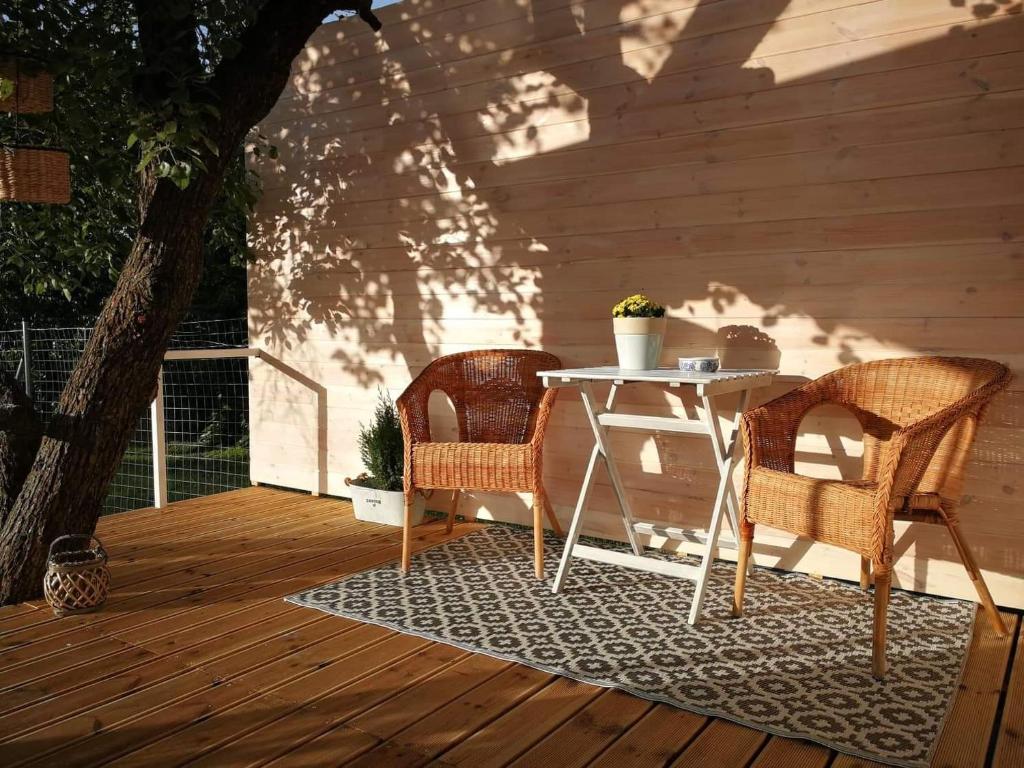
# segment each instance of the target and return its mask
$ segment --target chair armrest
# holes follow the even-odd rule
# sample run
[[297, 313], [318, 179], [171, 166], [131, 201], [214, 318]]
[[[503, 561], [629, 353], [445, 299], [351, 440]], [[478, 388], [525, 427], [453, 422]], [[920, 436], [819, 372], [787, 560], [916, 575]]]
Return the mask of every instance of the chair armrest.
[[428, 405], [431, 391], [428, 383], [421, 374], [405, 390], [396, 401], [404, 439], [407, 447], [414, 443], [431, 442]]
[[810, 409], [828, 400], [828, 389], [820, 384], [819, 380], [807, 383], [757, 408], [746, 412], [742, 418], [741, 429], [744, 439], [744, 454], [748, 468], [763, 467], [790, 473], [794, 472], [796, 436], [801, 420]]
[[544, 393], [538, 406], [536, 415], [532, 427], [532, 431], [527, 440], [534, 450], [538, 451], [542, 448], [544, 439], [552, 408], [558, 394], [558, 388], [548, 388]]
[[991, 383], [927, 417], [897, 430], [882, 445], [875, 502], [875, 544], [883, 563], [892, 564], [892, 517], [899, 507], [915, 493], [920, 482], [948, 431], [963, 418], [978, 415], [995, 395], [1009, 383], [1009, 376]]
[[897, 430], [883, 443], [879, 466], [878, 483], [880, 496], [884, 496], [885, 505], [889, 507], [890, 501], [909, 497], [914, 493], [924, 473], [927, 469], [947, 432], [959, 421], [971, 415], [985, 403], [975, 393], [920, 420]]

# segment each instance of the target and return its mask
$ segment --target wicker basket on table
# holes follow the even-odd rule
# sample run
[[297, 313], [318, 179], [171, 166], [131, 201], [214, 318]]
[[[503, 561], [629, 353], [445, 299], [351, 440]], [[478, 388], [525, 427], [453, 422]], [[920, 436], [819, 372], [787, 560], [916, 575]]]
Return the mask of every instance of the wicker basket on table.
[[[57, 537], [51, 544], [44, 581], [44, 596], [57, 617], [95, 611], [105, 603], [108, 594], [110, 579], [107, 554], [101, 542], [93, 536], [77, 534]], [[65, 545], [61, 551], [57, 551], [58, 545]]]

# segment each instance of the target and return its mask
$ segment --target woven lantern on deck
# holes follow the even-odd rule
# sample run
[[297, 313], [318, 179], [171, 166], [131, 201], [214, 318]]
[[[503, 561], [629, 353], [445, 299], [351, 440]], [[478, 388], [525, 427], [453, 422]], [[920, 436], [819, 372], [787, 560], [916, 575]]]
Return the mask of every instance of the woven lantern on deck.
[[[95, 611], [103, 605], [107, 598], [110, 580], [107, 554], [98, 538], [87, 535], [76, 534], [57, 537], [51, 544], [43, 586], [46, 600], [58, 617]], [[95, 541], [96, 547], [90, 546]]]
[[19, 113], [47, 113], [53, 110], [53, 76], [42, 70], [37, 71], [23, 63], [22, 58], [0, 58], [0, 78], [11, 81], [14, 87], [13, 92], [6, 98], [0, 98], [0, 111]]
[[35, 147], [0, 146], [0, 201], [15, 201], [20, 202], [66, 204], [70, 201], [70, 181], [69, 154], [63, 150]]

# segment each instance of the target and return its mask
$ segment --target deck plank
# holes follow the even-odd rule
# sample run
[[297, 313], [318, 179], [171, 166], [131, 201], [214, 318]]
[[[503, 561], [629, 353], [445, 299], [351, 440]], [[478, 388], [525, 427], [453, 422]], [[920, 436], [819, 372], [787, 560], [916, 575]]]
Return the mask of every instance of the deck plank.
[[802, 740], [779, 737], [772, 737], [751, 764], [751, 768], [825, 768], [829, 763], [832, 757], [832, 751], [825, 747]]
[[[121, 580], [131, 581], [124, 576], [132, 570], [120, 563], [118, 547], [111, 547], [111, 570], [114, 589], [105, 607], [109, 609], [117, 608], [120, 615], [145, 607], [175, 601], [178, 597], [193, 594], [200, 584], [213, 583], [216, 575], [233, 576], [236, 581], [252, 575], [253, 571], [239, 570], [239, 565], [248, 563], [255, 566], [256, 573], [270, 569], [265, 557], [244, 553], [241, 559], [220, 563], [210, 563], [200, 558], [200, 566], [195, 573], [183, 575], [176, 572], [165, 573], [158, 578], [136, 588], [127, 589], [128, 584], [121, 584]], [[58, 619], [48, 612], [41, 617], [31, 617], [20, 627], [11, 626], [0, 633], [0, 650], [12, 647], [26, 641], [34, 641], [46, 636], [65, 634], [70, 630], [96, 626], [110, 621], [112, 612], [107, 610], [96, 613]], [[335, 531], [338, 536], [350, 534], [369, 537], [375, 534], [385, 535], [390, 531], [373, 525], [372, 530], [351, 527], [346, 519]], [[200, 534], [189, 531], [189, 541], [183, 543], [180, 531], [178, 537], [179, 547], [186, 551], [195, 551], [204, 540]], [[219, 539], [223, 535], [214, 527], [208, 533], [210, 539]], [[265, 526], [265, 521], [253, 521], [255, 531]]]
[[[378, 550], [385, 551], [397, 545], [398, 534], [381, 535], [376, 532], [352, 532], [345, 530], [336, 537], [317, 540], [315, 547], [306, 547], [297, 552], [287, 551], [273, 557], [253, 557], [242, 565], [234, 564], [223, 571], [215, 565], [208, 571], [193, 578], [180, 579], [172, 585], [151, 586], [140, 592], [124, 595], [112, 594], [105, 611], [63, 618], [0, 637], [0, 650], [46, 639], [59, 638], [62, 642], [69, 635], [87, 629], [113, 635], [127, 628], [168, 616], [170, 611], [183, 612], [245, 596], [252, 598], [254, 584], [283, 583], [295, 576], [331, 562], [337, 558], [339, 550], [345, 549], [344, 557], [349, 559]], [[283, 591], [271, 589], [275, 595], [297, 591], [286, 586]]]
[[713, 719], [708, 725], [678, 757], [672, 764], [672, 768], [733, 768], [747, 765], [757, 753], [768, 737], [766, 733], [720, 719]]
[[[960, 686], [933, 759], [933, 766], [956, 766], [960, 768], [980, 767], [985, 765], [994, 728], [995, 720], [1013, 645], [1013, 636], [1011, 632], [1004, 637], [998, 637], [992, 629], [984, 612], [979, 610], [975, 618], [974, 635]], [[1007, 613], [1004, 617], [1008, 625], [1013, 626], [1015, 617]]]
[[[22, 667], [34, 666], [54, 674], [62, 672], [65, 667], [93, 661], [102, 656], [104, 645], [110, 645], [109, 635], [98, 635], [89, 642], [69, 643], [64, 637], [48, 646], [38, 643], [32, 644], [30, 658], [16, 652], [8, 652], [0, 660], [0, 668], [5, 685], [27, 673]], [[134, 630], [127, 630], [117, 633], [118, 638], [123, 641], [138, 644], [160, 637], [169, 630], [181, 631], [182, 625], [180, 618], [165, 611], [162, 619], [141, 626]], [[223, 622], [231, 615], [231, 608], [215, 617], [218, 623]], [[186, 626], [189, 632], [202, 621], [196, 620]], [[269, 567], [273, 561], [264, 556], [262, 561]], [[208, 565], [203, 571], [206, 576], [211, 575], [211, 569]], [[283, 606], [275, 605], [273, 611], [284, 610]]]
[[61, 706], [75, 714], [57, 719], [41, 717], [37, 710], [24, 710], [16, 714], [32, 716], [31, 727], [7, 743], [4, 754], [12, 766], [32, 761], [39, 765], [62, 765], [61, 758], [74, 764], [75, 757], [88, 749], [84, 741], [104, 747], [99, 752], [116, 756], [117, 726], [153, 710], [178, 711], [177, 703], [189, 695], [207, 688], [217, 688], [236, 675], [267, 665], [335, 636], [354, 631], [355, 627], [341, 628], [321, 620], [273, 638], [258, 638], [224, 657], [215, 669], [203, 666], [185, 670], [172, 659], [159, 659], [151, 668], [113, 677], [72, 693]]
[[[467, 768], [499, 768], [506, 765], [549, 734], [567, 719], [576, 714], [603, 693], [601, 688], [564, 677], [555, 677], [549, 684], [503, 715], [480, 729], [441, 756], [438, 760], [446, 765]], [[564, 764], [559, 756], [558, 764]]]
[[701, 731], [708, 721], [706, 717], [665, 705], [659, 703], [591, 763], [596, 768], [641, 768], [665, 765]]
[[562, 768], [570, 768], [587, 765], [618, 737], [654, 707], [652, 703], [613, 689], [604, 692], [512, 763], [517, 768], [541, 765], [558, 765]]
[[[293, 590], [289, 586], [303, 576], [315, 581], [338, 573], [345, 562], [358, 562], [366, 553], [365, 541], [350, 539], [347, 547], [344, 539], [338, 539], [336, 552], [310, 560], [297, 553], [283, 553], [280, 558], [263, 558], [262, 563], [256, 561], [227, 583], [211, 584], [205, 588], [186, 589], [180, 595], [178, 589], [160, 590], [148, 601], [139, 596], [140, 608], [123, 612], [109, 611], [105, 620], [42, 632], [41, 637], [29, 647], [5, 655], [23, 660], [32, 658], [33, 648], [38, 656], [62, 653], [75, 638], [68, 635], [83, 635], [92, 638], [112, 637], [139, 645], [185, 626], [193, 627], [211, 620], [222, 620], [235, 611], [244, 609], [259, 600], [276, 600]], [[256, 589], [246, 576], [261, 575], [264, 581]], [[388, 542], [381, 542], [379, 549], [387, 553]], [[176, 595], [173, 599], [165, 600], [169, 593]], [[73, 620], [85, 617], [68, 617]]]
[[1024, 765], [1024, 621], [1018, 615], [1017, 620], [1015, 652], [1009, 683], [1005, 696], [1001, 721], [998, 730], [997, 739], [993, 761], [993, 768], [1018, 768]]
[[[190, 763], [200, 766], [319, 766], [326, 763], [374, 766], [604, 766], [749, 766], [753, 768], [873, 768], [878, 764], [845, 756], [811, 743], [779, 737], [434, 642], [298, 607], [281, 599], [287, 595], [397, 558], [401, 532], [355, 521], [346, 502], [265, 488], [252, 488], [102, 519], [99, 529], [111, 553], [115, 578], [112, 596], [103, 612], [58, 620], [40, 603], [0, 609], [0, 741], [5, 765], [88, 765], [111, 762], [122, 767]], [[963, 680], [932, 766], [982, 766], [991, 751], [995, 768], [1024, 764], [1024, 672], [1020, 614], [1006, 613], [1012, 636], [998, 639], [979, 616]], [[434, 521], [417, 530], [414, 545], [419, 549], [448, 539], [441, 524]], [[452, 535], [464, 535], [480, 526], [462, 523]]]
[[417, 766], [422, 765], [464, 740], [551, 682], [554, 676], [523, 665], [510, 665], [507, 669], [433, 713], [431, 717], [418, 721], [348, 764], [355, 766]]
[[[190, 698], [188, 704], [205, 713], [197, 719], [184, 720], [175, 712], [168, 727], [146, 728], [157, 738], [147, 746], [110, 764], [126, 768], [143, 768], [154, 765], [175, 765], [191, 760], [193, 766], [223, 764], [223, 754], [208, 754], [225, 745], [242, 746], [249, 735], [261, 727], [296, 711], [298, 707], [275, 696], [276, 689], [285, 684], [311, 684], [319, 671], [331, 670], [333, 679], [351, 681], [368, 675], [423, 648], [428, 642], [412, 636], [391, 633], [378, 627], [364, 626], [367, 641], [353, 645], [348, 635], [317, 647], [315, 654], [288, 660], [289, 666], [302, 665], [300, 675], [280, 680], [278, 669], [263, 668], [233, 679], [231, 687], [238, 691], [235, 695], [220, 700], [216, 696], [223, 688]], [[314, 722], [327, 720], [323, 713], [309, 711], [302, 714]]]
[[[438, 673], [456, 660], [469, 655], [452, 647], [436, 643], [429, 643], [410, 655], [394, 658], [385, 666], [376, 670], [371, 676], [361, 676], [347, 683], [337, 674], [339, 670], [328, 667], [300, 680], [260, 697], [290, 704], [290, 708], [281, 707], [273, 720], [262, 718], [258, 731], [246, 733], [244, 739], [228, 741], [198, 762], [222, 768], [240, 768], [284, 757], [287, 753], [301, 750], [301, 746], [332, 730], [356, 715]], [[304, 701], [306, 683], [314, 683], [321, 688], [331, 686], [331, 690], [320, 698]], [[258, 713], [263, 705], [257, 699], [245, 706], [246, 720], [254, 707]], [[139, 765], [154, 765], [148, 754], [143, 754]], [[369, 747], [377, 743], [377, 738], [370, 737]], [[310, 764], [322, 765], [322, 761]]]
[[277, 768], [292, 766], [318, 766], [330, 761], [337, 765], [358, 758], [394, 735], [434, 713], [438, 709], [488, 681], [513, 665], [486, 656], [473, 654], [462, 658], [409, 689], [398, 692], [354, 718], [300, 743], [297, 748], [282, 755], [270, 764]]

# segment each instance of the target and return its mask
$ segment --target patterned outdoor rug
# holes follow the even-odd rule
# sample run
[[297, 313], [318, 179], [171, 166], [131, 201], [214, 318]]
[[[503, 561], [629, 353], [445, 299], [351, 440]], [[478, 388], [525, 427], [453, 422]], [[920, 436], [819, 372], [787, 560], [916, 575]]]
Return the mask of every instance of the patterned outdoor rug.
[[415, 555], [410, 576], [403, 578], [397, 564], [370, 570], [287, 598], [290, 602], [458, 646], [697, 712], [722, 717], [780, 735], [810, 739], [847, 753], [902, 766], [927, 766], [959, 682], [972, 630], [974, 603], [928, 598], [894, 590], [889, 613], [889, 676], [880, 684], [870, 675], [871, 597], [854, 586], [758, 568], [748, 581], [745, 617], [730, 618], [734, 565], [715, 562], [701, 620], [694, 628], [685, 622], [693, 590], [692, 582], [576, 559], [561, 596], [549, 591], [563, 541], [548, 540], [546, 581], [533, 578], [532, 532], [496, 524]]

